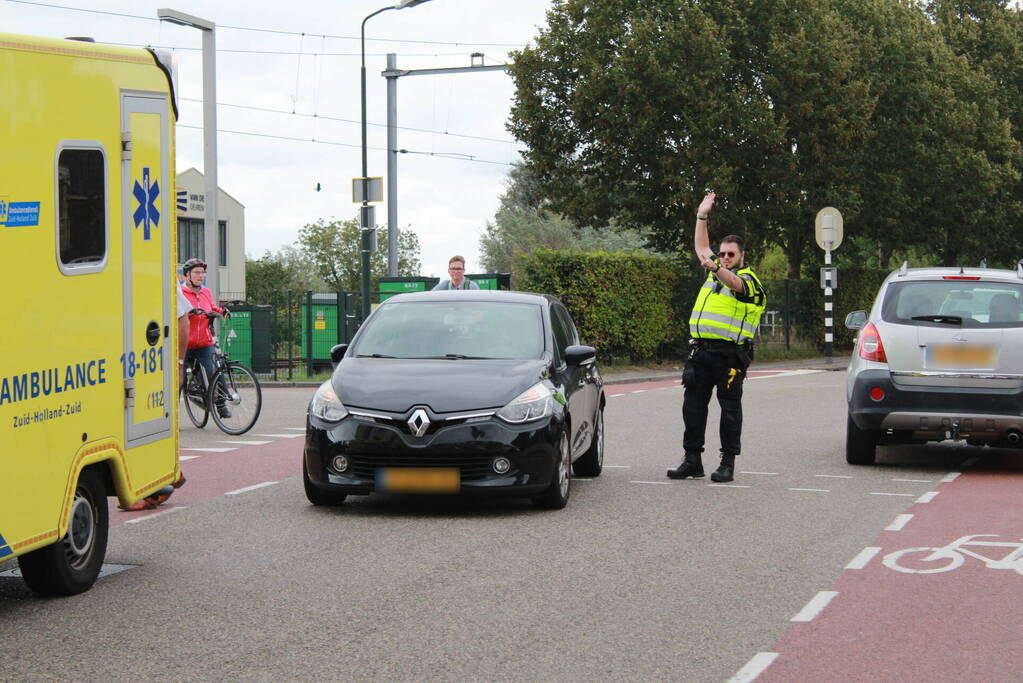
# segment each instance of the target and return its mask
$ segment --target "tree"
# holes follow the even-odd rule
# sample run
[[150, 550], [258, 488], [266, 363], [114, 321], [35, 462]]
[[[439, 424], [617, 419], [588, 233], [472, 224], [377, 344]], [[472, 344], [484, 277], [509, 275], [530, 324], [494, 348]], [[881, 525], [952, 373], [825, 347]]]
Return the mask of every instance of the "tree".
[[743, 234], [752, 250], [775, 243], [787, 254], [789, 277], [800, 277], [804, 258], [811, 252], [813, 217], [822, 206], [838, 206], [845, 216], [848, 234], [890, 250], [908, 238], [942, 244], [943, 260], [964, 250], [962, 226], [972, 210], [1005, 222], [1003, 197], [1015, 174], [1018, 149], [996, 107], [983, 100], [992, 82], [955, 59], [917, 4], [894, 0], [635, 0], [559, 0], [534, 45], [516, 53], [512, 70], [517, 92], [508, 129], [527, 144], [524, 163], [535, 174], [550, 207], [580, 225], [601, 226], [613, 221], [650, 227], [654, 247], [687, 252], [694, 208], [708, 187], [720, 193], [712, 223], [722, 231]]
[[[319, 219], [316, 223], [304, 225], [299, 231], [298, 242], [311, 261], [316, 272], [330, 288], [335, 290], [358, 291], [361, 287], [361, 230], [358, 217], [345, 221]], [[418, 275], [421, 268], [419, 237], [409, 227], [399, 232], [397, 273], [401, 276]], [[385, 248], [371, 253], [371, 287], [376, 288], [378, 280], [387, 274], [387, 252]], [[378, 244], [387, 245], [387, 228], [378, 228]]]
[[645, 244], [646, 238], [642, 231], [610, 225], [598, 228], [590, 227], [580, 228], [569, 220], [546, 208], [548, 202], [541, 198], [540, 188], [533, 174], [521, 164], [515, 164], [509, 173], [505, 192], [500, 198], [500, 206], [493, 221], [488, 221], [480, 238], [481, 264], [489, 272], [509, 272], [515, 280], [521, 272], [524, 258], [538, 249], [618, 252], [622, 251], [648, 253]]
[[246, 279], [247, 301], [252, 304], [274, 304], [274, 291], [317, 291], [326, 289], [326, 284], [316, 274], [310, 258], [303, 252], [291, 246], [283, 246], [275, 254], [267, 250], [260, 259], [247, 258], [246, 263]]

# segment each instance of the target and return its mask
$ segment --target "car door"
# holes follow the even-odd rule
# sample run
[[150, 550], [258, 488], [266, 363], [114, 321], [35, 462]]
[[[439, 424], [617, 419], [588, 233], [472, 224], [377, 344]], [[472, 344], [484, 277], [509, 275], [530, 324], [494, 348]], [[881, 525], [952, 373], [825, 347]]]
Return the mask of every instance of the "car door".
[[570, 442], [573, 459], [588, 446], [593, 422], [592, 400], [590, 397], [592, 385], [587, 378], [588, 367], [568, 365], [565, 361], [565, 352], [568, 347], [579, 342], [571, 319], [563, 305], [552, 301], [550, 313], [556, 348], [563, 377], [562, 385], [570, 417], [571, 427]]

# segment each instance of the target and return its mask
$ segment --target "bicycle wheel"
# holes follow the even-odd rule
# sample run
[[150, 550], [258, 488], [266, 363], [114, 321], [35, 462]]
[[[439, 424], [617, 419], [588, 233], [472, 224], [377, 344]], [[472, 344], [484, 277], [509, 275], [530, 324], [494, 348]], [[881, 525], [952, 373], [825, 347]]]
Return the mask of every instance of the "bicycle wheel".
[[208, 401], [214, 421], [222, 431], [232, 435], [239, 435], [248, 431], [255, 423], [259, 416], [261, 408], [261, 387], [253, 372], [244, 365], [232, 361], [215, 373], [209, 388]]
[[188, 374], [181, 391], [184, 400], [186, 411], [190, 419], [197, 428], [204, 428], [209, 418], [209, 405], [206, 400], [208, 384], [205, 369], [197, 363]]

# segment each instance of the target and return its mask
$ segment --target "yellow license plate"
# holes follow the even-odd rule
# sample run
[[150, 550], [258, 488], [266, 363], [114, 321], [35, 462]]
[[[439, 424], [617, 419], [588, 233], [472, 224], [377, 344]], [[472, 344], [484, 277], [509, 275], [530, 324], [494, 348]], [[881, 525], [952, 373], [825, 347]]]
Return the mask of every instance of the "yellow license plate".
[[931, 360], [934, 365], [942, 367], [967, 368], [985, 368], [994, 367], [995, 351], [992, 346], [962, 345], [939, 345], [932, 348]]
[[457, 493], [460, 488], [460, 473], [458, 469], [452, 468], [421, 468], [402, 467], [398, 468], [381, 468], [376, 471], [376, 485], [378, 490], [397, 493]]

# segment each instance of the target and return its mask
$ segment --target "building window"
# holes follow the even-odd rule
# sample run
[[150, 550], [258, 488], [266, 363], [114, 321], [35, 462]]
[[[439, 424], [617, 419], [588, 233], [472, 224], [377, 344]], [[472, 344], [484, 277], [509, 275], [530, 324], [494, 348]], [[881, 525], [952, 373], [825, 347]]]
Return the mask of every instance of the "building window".
[[57, 214], [58, 250], [61, 266], [71, 266], [77, 273], [80, 266], [93, 271], [104, 262], [107, 251], [106, 207], [106, 177], [103, 151], [99, 149], [62, 149], [58, 157], [58, 210]]
[[[182, 263], [191, 258], [198, 258], [205, 261], [205, 250], [204, 223], [203, 219], [189, 218], [178, 218], [178, 263]], [[222, 268], [227, 266], [227, 221], [219, 221], [219, 264]]]

